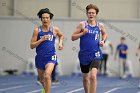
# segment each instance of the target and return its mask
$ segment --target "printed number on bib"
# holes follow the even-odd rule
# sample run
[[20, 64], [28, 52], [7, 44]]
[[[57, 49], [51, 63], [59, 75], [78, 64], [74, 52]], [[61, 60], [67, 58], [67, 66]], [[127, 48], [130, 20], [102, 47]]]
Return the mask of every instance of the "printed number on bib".
[[98, 40], [99, 36], [98, 34], [95, 34], [95, 40]]
[[53, 40], [53, 35], [48, 34], [50, 35], [48, 35], [48, 40], [51, 41]]
[[100, 57], [100, 52], [99, 51], [95, 53], [96, 58], [97, 57]]
[[52, 60], [56, 61], [57, 57], [58, 56], [54, 55], [52, 56]]

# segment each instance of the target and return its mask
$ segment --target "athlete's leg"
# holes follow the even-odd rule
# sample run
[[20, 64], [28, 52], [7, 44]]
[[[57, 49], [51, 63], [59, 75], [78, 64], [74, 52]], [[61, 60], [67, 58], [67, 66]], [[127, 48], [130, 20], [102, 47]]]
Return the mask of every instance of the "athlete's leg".
[[96, 68], [92, 68], [92, 70], [90, 72], [90, 92], [88, 93], [96, 93], [97, 80], [97, 76], [96, 78], [97, 74], [97, 69]]
[[90, 64], [88, 65], [84, 65], [80, 64], [81, 69], [82, 73], [83, 81], [83, 85], [85, 93], [89, 93], [89, 83], [90, 85], [89, 76], [89, 70]]
[[89, 93], [96, 93], [97, 81], [97, 71], [100, 65], [100, 60], [95, 60], [91, 63], [90, 67], [91, 71], [90, 69], [90, 86]]
[[44, 85], [45, 93], [50, 93], [51, 87], [51, 74], [54, 68], [54, 63], [48, 63], [48, 65], [47, 63], [45, 67], [44, 78]]
[[51, 75], [52, 82], [53, 81], [57, 80], [56, 79], [55, 75], [56, 73], [55, 74], [56, 65], [55, 65]]
[[39, 80], [43, 87], [44, 87], [43, 83], [44, 77], [44, 70], [37, 69], [38, 75], [38, 82]]
[[90, 85], [89, 77], [89, 73], [85, 73], [81, 74], [83, 75], [83, 84], [85, 92], [85, 93], [89, 93], [89, 83]]

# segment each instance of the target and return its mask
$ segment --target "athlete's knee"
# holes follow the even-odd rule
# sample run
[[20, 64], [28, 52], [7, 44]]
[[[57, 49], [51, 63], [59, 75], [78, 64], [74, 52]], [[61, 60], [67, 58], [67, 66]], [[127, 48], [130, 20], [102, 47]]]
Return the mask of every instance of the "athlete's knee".
[[43, 85], [44, 83], [42, 78], [41, 80], [38, 81]]
[[42, 84], [43, 84], [43, 77], [38, 77], [38, 81]]
[[83, 76], [83, 82], [89, 82], [89, 77], [87, 76]]
[[90, 77], [90, 81], [94, 81], [93, 82], [97, 80], [97, 78], [96, 74], [92, 74]]
[[50, 74], [46, 73], [44, 77], [45, 82], [46, 81], [50, 80], [50, 76], [52, 76]]

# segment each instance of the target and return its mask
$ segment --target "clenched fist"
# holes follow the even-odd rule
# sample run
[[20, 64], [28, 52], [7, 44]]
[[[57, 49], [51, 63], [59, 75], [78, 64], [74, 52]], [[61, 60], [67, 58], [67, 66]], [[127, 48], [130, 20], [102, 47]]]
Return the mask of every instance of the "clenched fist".
[[103, 47], [104, 43], [104, 41], [100, 41], [100, 45], [99, 43], [100, 47]]

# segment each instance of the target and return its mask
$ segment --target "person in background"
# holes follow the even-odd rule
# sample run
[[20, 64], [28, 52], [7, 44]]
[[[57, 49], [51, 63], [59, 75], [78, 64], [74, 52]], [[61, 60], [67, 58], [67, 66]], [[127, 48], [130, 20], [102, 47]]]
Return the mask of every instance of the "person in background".
[[121, 37], [120, 40], [120, 44], [118, 44], [116, 49], [115, 56], [115, 61], [118, 54], [119, 62], [119, 74], [120, 78], [126, 78], [126, 72], [125, 74], [126, 70], [126, 64], [128, 53], [128, 44], [127, 46], [126, 41], [125, 37]]
[[103, 58], [100, 65], [99, 74], [103, 73], [102, 72], [102, 69], [104, 69], [103, 72], [104, 70], [103, 75], [107, 75], [107, 63], [109, 56], [109, 55], [113, 55], [113, 46], [111, 42], [107, 39], [106, 38], [105, 43], [103, 47], [101, 47]]

